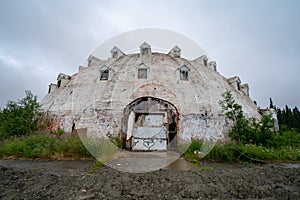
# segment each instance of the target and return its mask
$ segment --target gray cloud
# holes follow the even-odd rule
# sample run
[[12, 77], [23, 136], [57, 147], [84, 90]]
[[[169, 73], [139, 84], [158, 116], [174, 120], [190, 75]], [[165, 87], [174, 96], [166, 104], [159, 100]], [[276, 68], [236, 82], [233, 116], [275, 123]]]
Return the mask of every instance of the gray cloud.
[[138, 28], [153, 27], [173, 30], [189, 37], [203, 47], [211, 58], [217, 61], [219, 71], [226, 76], [239, 75], [243, 82], [249, 82], [252, 98], [263, 107], [268, 105], [269, 97], [272, 97], [275, 104], [281, 107], [286, 104], [292, 106], [299, 105], [300, 93], [297, 87], [299, 83], [300, 65], [299, 57], [300, 47], [300, 28], [298, 24], [300, 5], [298, 1], [189, 1], [85, 1], [25, 1], [3, 0], [0, 3], [0, 63], [1, 77], [0, 93], [1, 91], [0, 104], [2, 108], [9, 99], [13, 100], [23, 97], [25, 89], [29, 89], [41, 99], [46, 94], [49, 82], [55, 82], [57, 74], [61, 72], [72, 74], [76, 72], [78, 67], [99, 44], [120, 33]]

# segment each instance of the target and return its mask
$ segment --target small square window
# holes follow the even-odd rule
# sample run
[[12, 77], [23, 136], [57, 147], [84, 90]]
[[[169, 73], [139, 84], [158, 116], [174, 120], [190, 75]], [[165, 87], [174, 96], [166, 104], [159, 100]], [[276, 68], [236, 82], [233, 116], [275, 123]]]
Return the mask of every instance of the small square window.
[[176, 58], [180, 58], [180, 51], [178, 50], [174, 50], [174, 57]]
[[142, 51], [142, 55], [148, 55], [148, 49], [147, 48], [143, 48]]
[[103, 70], [102, 72], [101, 70], [101, 75], [100, 80], [108, 80], [109, 74], [109, 70]]
[[180, 80], [188, 80], [188, 71], [186, 70], [180, 70]]
[[118, 58], [118, 52], [113, 52], [112, 54], [112, 58]]
[[138, 79], [147, 79], [147, 69], [138, 69]]

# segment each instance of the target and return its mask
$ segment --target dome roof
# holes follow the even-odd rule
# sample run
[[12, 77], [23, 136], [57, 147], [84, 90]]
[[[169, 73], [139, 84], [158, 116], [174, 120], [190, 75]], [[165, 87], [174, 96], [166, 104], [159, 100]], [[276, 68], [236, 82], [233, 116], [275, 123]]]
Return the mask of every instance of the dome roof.
[[[249, 84], [243, 84], [238, 76], [226, 79], [217, 70], [217, 65], [215, 61], [209, 61], [206, 55], [201, 55], [193, 61], [182, 57], [180, 46], [175, 45], [167, 53], [153, 52], [149, 44], [144, 43], [141, 47], [139, 53], [126, 54], [119, 48], [114, 46], [111, 52], [111, 57], [105, 60], [98, 58], [93, 55], [89, 56], [87, 66], [80, 66], [77, 73], [71, 76], [59, 74], [58, 83], [49, 85], [49, 92], [41, 102], [41, 108], [55, 117], [52, 127], [61, 127], [66, 132], [73, 132], [75, 126], [78, 130], [85, 129], [89, 136], [104, 137], [121, 134], [125, 141], [131, 141], [129, 145], [123, 141], [124, 146], [133, 150], [166, 150], [170, 148], [177, 148], [187, 142], [190, 143], [191, 139], [202, 139], [212, 141], [228, 139], [227, 135], [230, 124], [226, 121], [219, 103], [225, 91], [230, 91], [238, 104], [242, 105], [244, 113], [247, 117], [261, 118], [256, 106], [249, 97]], [[172, 142], [173, 138], [181, 138], [177, 141]]]
[[[114, 107], [111, 109], [124, 109], [128, 103], [141, 96], [153, 96], [168, 100], [182, 110], [182, 114], [189, 113], [201, 113], [210, 112], [216, 115], [221, 114], [221, 110], [219, 103], [222, 93], [228, 90], [232, 92], [237, 102], [243, 106], [244, 112], [250, 116], [259, 117], [256, 106], [249, 97], [247, 92], [243, 88], [246, 84], [242, 84], [238, 76], [227, 79], [216, 71], [216, 63], [212, 61], [208, 63], [203, 62], [207, 57], [203, 55], [193, 60], [188, 60], [181, 57], [174, 57], [170, 54], [158, 53], [153, 52], [150, 56], [143, 57], [141, 54], [137, 53], [127, 55], [122, 54], [117, 58], [110, 58], [106, 60], [102, 60], [92, 56], [96, 62], [90, 62], [90, 66], [80, 67], [79, 72], [71, 76], [71, 79], [67, 81], [63, 87], [57, 89], [48, 94], [42, 101], [42, 108], [54, 112], [72, 110], [78, 112], [84, 108], [90, 106], [94, 109], [103, 109], [108, 107]], [[139, 79], [138, 74], [140, 69], [145, 69], [147, 74], [146, 79]], [[188, 70], [188, 80], [181, 80], [180, 70]], [[101, 73], [107, 70], [109, 74], [106, 80], [101, 80]], [[171, 101], [168, 92], [174, 96]]]

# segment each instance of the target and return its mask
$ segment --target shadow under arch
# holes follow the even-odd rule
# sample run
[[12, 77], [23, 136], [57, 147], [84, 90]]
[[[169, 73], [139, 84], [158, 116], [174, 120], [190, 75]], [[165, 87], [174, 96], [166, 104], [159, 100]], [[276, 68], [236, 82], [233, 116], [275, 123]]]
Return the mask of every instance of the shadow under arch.
[[122, 129], [121, 133], [122, 143], [122, 148], [124, 149], [138, 151], [163, 151], [167, 150], [178, 151], [178, 138], [179, 123], [180, 117], [178, 110], [175, 105], [170, 102], [163, 99], [158, 98], [150, 96], [144, 96], [136, 99], [129, 103], [124, 110], [123, 114], [122, 123]]

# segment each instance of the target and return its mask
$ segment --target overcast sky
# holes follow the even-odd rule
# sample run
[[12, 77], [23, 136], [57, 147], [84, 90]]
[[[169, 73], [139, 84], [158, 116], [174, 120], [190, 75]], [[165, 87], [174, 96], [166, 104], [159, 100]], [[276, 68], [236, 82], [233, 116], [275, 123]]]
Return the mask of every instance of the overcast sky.
[[173, 0], [167, 1], [148, 0], [144, 1], [125, 0], [116, 1], [48, 0], [0, 0], [0, 7], [0, 94], [0, 107], [4, 106], [8, 100], [16, 100], [25, 96], [25, 90], [31, 90], [40, 100], [47, 94], [48, 86], [51, 82], [55, 83], [57, 76], [60, 72], [71, 74], [76, 73], [78, 68], [95, 48], [110, 38], [124, 32], [142, 28], [157, 28], [171, 30], [182, 34], [190, 38], [200, 45], [207, 53], [211, 59], [217, 62], [219, 72], [226, 77], [238, 75], [243, 83], [248, 83], [250, 87], [250, 95], [252, 99], [257, 101], [259, 106], [267, 107], [271, 96], [275, 105], [282, 107], [286, 104], [293, 107], [300, 105], [300, 14], [300, 1], [284, 0], [279, 1], [273, 0], [237, 0], [177, 1]]

